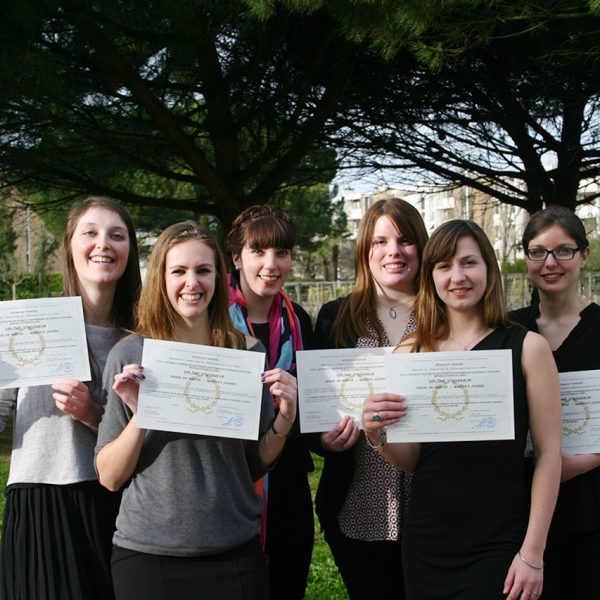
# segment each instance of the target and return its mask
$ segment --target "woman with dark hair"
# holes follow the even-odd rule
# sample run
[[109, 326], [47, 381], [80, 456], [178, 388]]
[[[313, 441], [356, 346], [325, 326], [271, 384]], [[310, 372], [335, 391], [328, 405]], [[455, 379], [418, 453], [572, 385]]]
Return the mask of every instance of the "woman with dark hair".
[[55, 599], [107, 600], [112, 597], [109, 559], [119, 496], [108, 492], [97, 481], [93, 463], [94, 446], [105, 399], [101, 387], [102, 372], [109, 350], [133, 323], [133, 308], [141, 284], [135, 232], [130, 217], [122, 207], [106, 197], [91, 197], [73, 207], [67, 219], [62, 246], [64, 265], [64, 296], [82, 296], [84, 316], [91, 363], [92, 383], [66, 379], [52, 385], [0, 391], [4, 406], [17, 401], [10, 472], [6, 492], [0, 568], [0, 596], [8, 600]]
[[[387, 461], [414, 473], [411, 502], [402, 542], [407, 598], [411, 600], [518, 600], [536, 600], [542, 592], [544, 547], [558, 489], [560, 474], [560, 433], [561, 421], [558, 377], [547, 342], [540, 336], [508, 323], [498, 267], [492, 246], [480, 227], [470, 221], [454, 220], [441, 225], [431, 236], [425, 249], [421, 270], [421, 283], [416, 304], [417, 326], [416, 332], [395, 350], [401, 352], [471, 351], [512, 349], [515, 439], [495, 441], [418, 443], [385, 443], [385, 427], [401, 420], [410, 410], [411, 399], [394, 393], [375, 394], [367, 397], [363, 410], [363, 423], [367, 437]], [[532, 438], [536, 461], [532, 483], [528, 490], [524, 454], [528, 430]]]
[[[544, 336], [549, 343], [559, 372], [594, 370], [600, 369], [600, 307], [581, 295], [578, 279], [591, 251], [583, 223], [572, 211], [564, 207], [552, 206], [533, 215], [525, 228], [522, 241], [526, 258], [529, 278], [538, 292], [539, 302], [509, 314], [513, 320]], [[600, 473], [600, 454], [571, 454], [562, 452], [562, 480], [556, 510], [550, 530], [546, 555], [547, 574], [543, 599], [586, 598], [600, 598]]]
[[[268, 371], [279, 376], [279, 386], [286, 386], [296, 391], [296, 351], [312, 348], [312, 327], [309, 315], [297, 304], [289, 300], [283, 288], [292, 268], [292, 253], [295, 242], [295, 233], [289, 217], [284, 211], [268, 206], [252, 206], [241, 213], [234, 221], [228, 236], [228, 247], [234, 268], [229, 277], [229, 311], [235, 325], [240, 331], [260, 339], [267, 350]], [[267, 503], [264, 524], [266, 528], [265, 549], [267, 553], [271, 596], [273, 600], [301, 600], [304, 596], [311, 559], [314, 531], [312, 500], [307, 475], [313, 468], [310, 453], [296, 421], [290, 437], [277, 464], [262, 484], [266, 486]], [[274, 410], [278, 411], [278, 397], [274, 395]]]
[[[99, 429], [96, 451], [96, 466], [100, 482], [113, 491], [125, 487], [113, 539], [112, 570], [116, 599], [159, 599], [226, 598], [232, 600], [265, 599], [268, 595], [268, 581], [264, 556], [259, 541], [262, 502], [252, 485], [280, 455], [296, 416], [296, 389], [278, 385], [277, 374], [265, 373], [261, 409], [258, 441], [151, 430], [136, 427], [139, 383], [144, 377], [141, 361], [144, 337], [257, 352], [263, 350], [261, 343], [236, 331], [229, 316], [226, 271], [222, 253], [207, 229], [189, 221], [169, 226], [159, 237], [149, 260], [147, 278], [137, 310], [137, 333], [126, 338], [109, 353], [103, 384], [108, 391], [107, 407]], [[274, 419], [271, 395], [278, 395], [279, 411]]]
[[[316, 508], [324, 533], [351, 599], [404, 599], [400, 543], [410, 489], [410, 476], [383, 460], [371, 447], [352, 419], [344, 418], [337, 427], [321, 435], [320, 440], [325, 461], [316, 499]], [[319, 313], [315, 334], [317, 344], [323, 348], [383, 347], [395, 345], [415, 330], [413, 303], [418, 287], [421, 256], [427, 239], [426, 229], [417, 209], [402, 199], [380, 200], [369, 208], [361, 223], [356, 249], [356, 278], [354, 288], [349, 296], [324, 305]]]

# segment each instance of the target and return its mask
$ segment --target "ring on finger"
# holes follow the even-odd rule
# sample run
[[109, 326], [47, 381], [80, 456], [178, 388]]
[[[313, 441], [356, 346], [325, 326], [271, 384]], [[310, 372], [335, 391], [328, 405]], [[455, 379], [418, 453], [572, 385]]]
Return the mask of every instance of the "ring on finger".
[[375, 412], [373, 415], [372, 420], [378, 422], [382, 420], [382, 416], [379, 412]]

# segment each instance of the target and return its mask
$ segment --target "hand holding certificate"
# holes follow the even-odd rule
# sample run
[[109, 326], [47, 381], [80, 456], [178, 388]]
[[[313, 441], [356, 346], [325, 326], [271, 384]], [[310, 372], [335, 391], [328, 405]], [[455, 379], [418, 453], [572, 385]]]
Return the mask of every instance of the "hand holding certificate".
[[391, 348], [357, 348], [355, 349], [315, 350], [297, 352], [297, 364], [299, 388], [299, 404], [300, 424], [302, 433], [328, 431], [338, 424], [341, 418], [346, 415], [354, 419], [357, 424], [361, 423], [362, 408], [365, 396], [386, 390], [384, 354], [391, 352]]
[[264, 367], [265, 353], [246, 351], [176, 342], [145, 339], [142, 360], [146, 379], [140, 384], [137, 418], [137, 425], [141, 428], [244, 439], [258, 439], [262, 392], [261, 373]]
[[387, 429], [387, 440], [393, 442], [464, 441], [514, 439], [514, 418], [511, 350], [492, 350], [472, 352], [445, 352], [402, 354], [394, 354], [386, 357], [387, 390], [401, 394], [406, 398], [407, 416]]
[[91, 379], [81, 297], [62, 297], [0, 302], [0, 388], [14, 388], [54, 383], [66, 378], [84, 381]]

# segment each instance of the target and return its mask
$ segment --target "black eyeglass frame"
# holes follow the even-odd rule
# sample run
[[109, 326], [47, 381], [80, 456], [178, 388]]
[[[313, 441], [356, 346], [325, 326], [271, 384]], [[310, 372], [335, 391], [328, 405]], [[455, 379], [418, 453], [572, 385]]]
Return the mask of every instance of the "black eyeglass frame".
[[[533, 248], [527, 248], [524, 252], [528, 260], [535, 262], [543, 262], [547, 259], [548, 255], [552, 254], [553, 258], [557, 261], [568, 261], [573, 260], [575, 255], [584, 251], [586, 247], [581, 247], [573, 248], [560, 246], [551, 250], [544, 248], [539, 247]], [[571, 251], [571, 257], [558, 258], [555, 254], [557, 250], [566, 251]], [[539, 251], [544, 251], [545, 255], [541, 258], [533, 258], [529, 255], [532, 250]]]

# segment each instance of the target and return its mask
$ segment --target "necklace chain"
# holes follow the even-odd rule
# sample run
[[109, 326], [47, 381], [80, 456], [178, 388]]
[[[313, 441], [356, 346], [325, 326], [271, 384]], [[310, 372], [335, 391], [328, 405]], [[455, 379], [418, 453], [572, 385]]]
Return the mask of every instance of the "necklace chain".
[[452, 336], [449, 333], [447, 337], [459, 346], [462, 346], [464, 351], [468, 351], [482, 338], [488, 329], [487, 327], [479, 332], [471, 341], [464, 345], [459, 342]]

